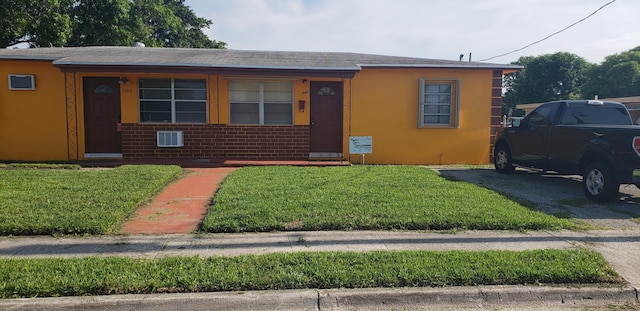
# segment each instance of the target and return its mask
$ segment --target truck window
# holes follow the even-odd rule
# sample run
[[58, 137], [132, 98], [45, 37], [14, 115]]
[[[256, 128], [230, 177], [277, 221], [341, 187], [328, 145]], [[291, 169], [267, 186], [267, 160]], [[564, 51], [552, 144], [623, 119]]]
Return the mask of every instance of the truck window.
[[561, 124], [598, 124], [621, 125], [632, 125], [631, 120], [625, 108], [624, 107], [601, 105], [589, 105], [573, 106], [569, 105], [566, 109]]
[[530, 125], [537, 126], [537, 127], [550, 125], [550, 115], [554, 107], [550, 105], [545, 105], [539, 107], [529, 114], [527, 123]]

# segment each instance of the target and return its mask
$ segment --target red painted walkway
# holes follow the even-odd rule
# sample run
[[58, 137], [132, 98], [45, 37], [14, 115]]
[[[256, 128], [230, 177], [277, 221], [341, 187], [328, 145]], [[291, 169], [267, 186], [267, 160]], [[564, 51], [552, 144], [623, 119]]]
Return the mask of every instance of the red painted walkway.
[[135, 217], [123, 226], [120, 233], [127, 234], [157, 234], [180, 233], [190, 233], [197, 229], [206, 214], [212, 198], [222, 181], [233, 171], [238, 168], [224, 167], [216, 168], [191, 168], [185, 169], [186, 175], [162, 190], [160, 194], [150, 203], [137, 209]]

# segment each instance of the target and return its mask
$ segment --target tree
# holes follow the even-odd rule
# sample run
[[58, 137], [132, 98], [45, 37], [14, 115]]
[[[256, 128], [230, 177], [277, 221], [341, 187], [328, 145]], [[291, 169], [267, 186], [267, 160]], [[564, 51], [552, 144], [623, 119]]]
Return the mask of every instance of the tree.
[[33, 46], [56, 46], [65, 45], [71, 34], [71, 10], [74, 0], [2, 0], [0, 3], [0, 35], [0, 47], [5, 47], [21, 43], [28, 43]]
[[181, 0], [2, 0], [0, 7], [0, 24], [5, 31], [0, 35], [0, 48], [27, 41], [32, 46], [80, 46], [103, 45], [129, 46], [138, 41], [150, 46], [171, 47], [225, 48], [226, 43], [209, 39], [201, 29], [211, 27], [212, 21], [199, 17]]
[[87, 1], [85, 0], [78, 3], [73, 9], [74, 20], [71, 39], [66, 43], [70, 46], [90, 46], [113, 45], [122, 45], [129, 46], [134, 43], [133, 38], [134, 30], [131, 26], [131, 11], [132, 7], [129, 0], [115, 0]]
[[636, 96], [640, 95], [640, 46], [639, 46], [628, 51], [613, 55], [607, 56], [602, 64], [594, 66], [588, 75], [588, 79], [583, 87], [582, 92], [583, 97], [588, 98], [593, 98], [596, 94], [601, 98]]
[[582, 58], [574, 54], [563, 52], [550, 54], [534, 57], [529, 56], [525, 57], [520, 57], [517, 62], [511, 63], [524, 66], [523, 70], [519, 72], [506, 75], [505, 80], [505, 85], [506, 91], [503, 100], [507, 107], [513, 107], [517, 104], [543, 102], [562, 99], [575, 99], [580, 97], [580, 91], [587, 78], [586, 74], [592, 65]]
[[139, 41], [150, 42], [155, 46], [187, 47], [208, 48], [223, 48], [227, 45], [223, 42], [209, 40], [205, 34], [200, 30], [203, 28], [209, 28], [213, 21], [198, 17], [195, 14], [189, 7], [184, 5], [184, 0], [137, 0], [133, 3], [136, 8], [137, 18], [137, 22], [143, 30]]

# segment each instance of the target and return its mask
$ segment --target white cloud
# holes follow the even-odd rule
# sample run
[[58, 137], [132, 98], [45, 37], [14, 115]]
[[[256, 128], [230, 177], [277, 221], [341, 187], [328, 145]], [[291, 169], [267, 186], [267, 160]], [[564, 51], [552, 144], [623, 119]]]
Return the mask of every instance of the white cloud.
[[[484, 1], [462, 0], [224, 0], [187, 0], [186, 4], [200, 16], [213, 20], [213, 27], [205, 32], [213, 39], [227, 42], [231, 49], [354, 52], [428, 58], [457, 59], [459, 55], [473, 53], [473, 60], [488, 58], [514, 50], [541, 39], [585, 17], [611, 0], [500, 0]], [[640, 19], [636, 18], [640, 10], [640, 0], [618, 0], [583, 22], [551, 38], [517, 53], [491, 60], [491, 62], [506, 63], [517, 60], [519, 56], [564, 52], [574, 53], [592, 62], [601, 62], [605, 56], [622, 52], [640, 45]]]

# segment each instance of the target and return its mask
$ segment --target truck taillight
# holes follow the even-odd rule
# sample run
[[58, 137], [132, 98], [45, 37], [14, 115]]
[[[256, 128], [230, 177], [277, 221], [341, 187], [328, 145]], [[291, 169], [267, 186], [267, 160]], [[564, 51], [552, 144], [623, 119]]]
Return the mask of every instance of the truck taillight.
[[633, 138], [633, 148], [638, 156], [640, 156], [640, 136], [637, 136]]

